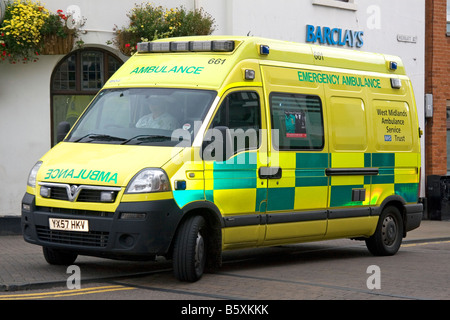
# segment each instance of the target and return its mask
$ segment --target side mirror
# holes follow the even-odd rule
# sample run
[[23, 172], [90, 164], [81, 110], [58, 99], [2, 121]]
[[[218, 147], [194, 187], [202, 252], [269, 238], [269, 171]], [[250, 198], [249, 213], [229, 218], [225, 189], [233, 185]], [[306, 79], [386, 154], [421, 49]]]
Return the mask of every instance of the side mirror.
[[64, 140], [64, 139], [70, 130], [71, 126], [69, 122], [65, 121], [58, 123], [57, 132], [57, 143], [58, 143]]
[[233, 146], [233, 142], [229, 128], [224, 126], [220, 126], [208, 130], [205, 135], [202, 145], [201, 152], [201, 158], [204, 160], [209, 160], [216, 161], [220, 162], [225, 161], [233, 155], [234, 151]]

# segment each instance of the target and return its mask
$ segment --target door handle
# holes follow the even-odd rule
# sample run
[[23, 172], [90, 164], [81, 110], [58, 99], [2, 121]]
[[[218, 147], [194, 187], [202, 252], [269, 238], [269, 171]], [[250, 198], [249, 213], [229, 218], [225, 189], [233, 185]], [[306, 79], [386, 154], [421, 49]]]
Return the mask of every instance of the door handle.
[[280, 167], [260, 167], [259, 170], [259, 178], [262, 179], [280, 179], [282, 176], [282, 168]]
[[327, 168], [324, 173], [328, 176], [359, 176], [357, 175], [363, 176], [367, 175], [368, 176], [374, 176], [379, 174], [379, 169], [377, 168]]

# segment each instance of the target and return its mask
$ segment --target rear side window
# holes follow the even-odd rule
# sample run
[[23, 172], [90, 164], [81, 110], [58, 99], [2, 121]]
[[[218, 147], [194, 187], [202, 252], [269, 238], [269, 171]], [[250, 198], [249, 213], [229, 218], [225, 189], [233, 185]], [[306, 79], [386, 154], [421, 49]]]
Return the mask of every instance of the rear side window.
[[319, 150], [324, 148], [324, 135], [322, 105], [319, 96], [285, 93], [272, 93], [270, 96], [270, 102], [272, 125], [272, 139], [274, 147], [279, 150]]

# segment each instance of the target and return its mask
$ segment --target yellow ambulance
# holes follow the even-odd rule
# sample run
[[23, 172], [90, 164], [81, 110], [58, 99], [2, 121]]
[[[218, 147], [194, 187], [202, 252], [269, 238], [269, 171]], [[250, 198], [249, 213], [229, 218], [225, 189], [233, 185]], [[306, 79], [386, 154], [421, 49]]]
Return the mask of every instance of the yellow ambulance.
[[197, 281], [205, 271], [219, 268], [224, 250], [259, 247], [341, 238], [365, 240], [369, 251], [376, 255], [392, 255], [397, 252], [406, 233], [420, 226], [423, 209], [419, 199], [421, 160], [420, 131], [412, 87], [401, 60], [394, 56], [250, 37], [205, 36], [166, 39], [138, 44], [137, 52], [112, 77], [94, 99], [69, 132], [67, 123], [60, 126], [64, 139], [39, 160], [29, 174], [27, 189], [22, 202], [22, 227], [25, 241], [43, 246], [44, 257], [51, 264], [72, 264], [79, 254], [121, 259], [152, 259], [161, 255], [173, 261], [174, 276], [183, 281]]

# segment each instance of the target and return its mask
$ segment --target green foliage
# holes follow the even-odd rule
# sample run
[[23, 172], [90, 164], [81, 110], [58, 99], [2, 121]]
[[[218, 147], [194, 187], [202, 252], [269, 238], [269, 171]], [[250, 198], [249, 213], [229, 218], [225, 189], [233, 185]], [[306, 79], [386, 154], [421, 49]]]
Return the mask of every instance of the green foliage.
[[115, 45], [125, 54], [131, 55], [135, 50], [137, 43], [144, 41], [150, 41], [162, 38], [197, 35], [210, 35], [214, 30], [214, 19], [202, 9], [191, 11], [186, 10], [184, 7], [167, 9], [160, 6], [156, 7], [148, 3], [143, 3], [133, 8], [127, 15], [130, 21], [129, 25], [120, 29], [116, 26], [114, 29], [116, 36], [112, 42]]
[[67, 23], [71, 16], [64, 14], [63, 10], [58, 10], [56, 14], [50, 12], [38, 2], [33, 2], [30, 0], [14, 0], [6, 3], [5, 17], [3, 21], [0, 25], [0, 62], [4, 61], [8, 61], [14, 64], [20, 62], [26, 63], [32, 61], [37, 61], [39, 55], [52, 44], [48, 42], [50, 38], [66, 38], [70, 35], [72, 38], [68, 39], [72, 41], [73, 37], [77, 32], [77, 30], [68, 28]]

